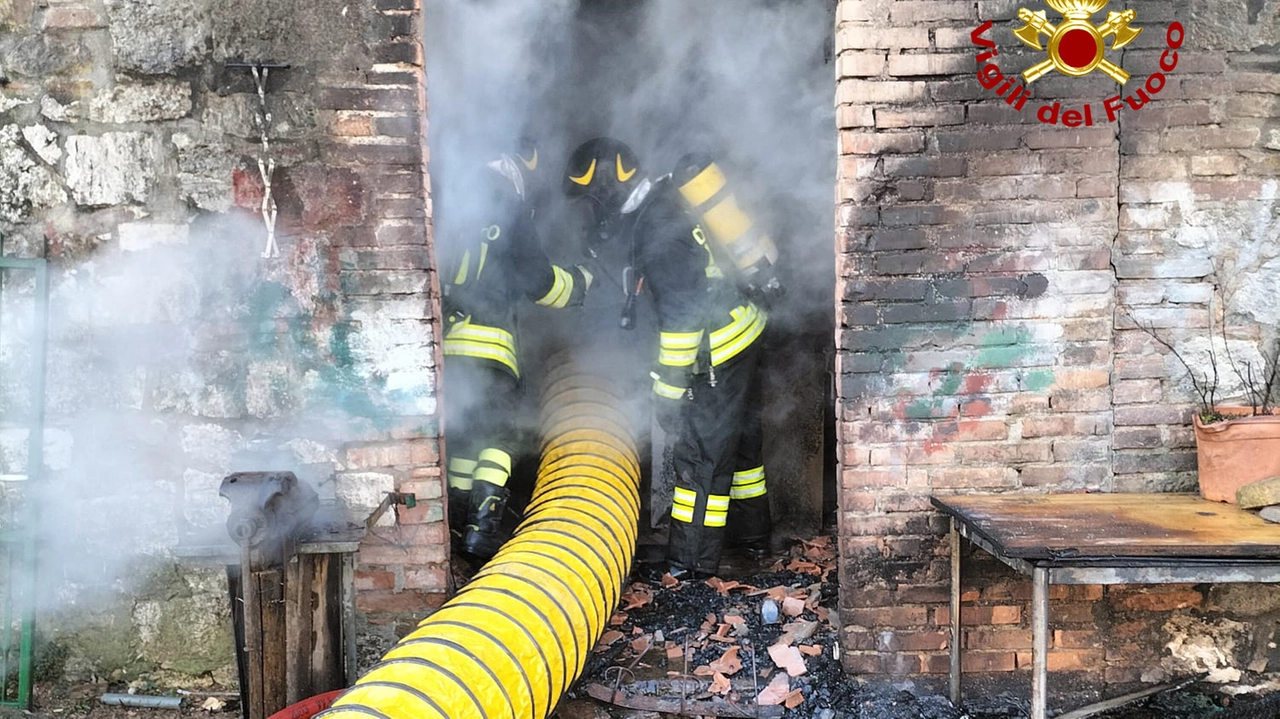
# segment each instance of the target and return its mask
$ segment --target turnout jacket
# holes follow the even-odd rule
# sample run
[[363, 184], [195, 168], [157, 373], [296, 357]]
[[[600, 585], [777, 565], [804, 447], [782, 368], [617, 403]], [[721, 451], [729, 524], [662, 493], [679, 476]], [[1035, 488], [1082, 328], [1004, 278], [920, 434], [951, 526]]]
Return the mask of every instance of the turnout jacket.
[[559, 308], [580, 304], [591, 281], [591, 274], [581, 267], [566, 269], [551, 263], [542, 250], [534, 229], [534, 209], [525, 201], [523, 180], [518, 168], [508, 156], [487, 165], [482, 184], [486, 198], [484, 220], [479, 223], [474, 235], [465, 239], [465, 249], [461, 256], [443, 275], [445, 330], [443, 350], [446, 356], [466, 356], [493, 363], [518, 378], [519, 372], [516, 332], [516, 303], [525, 297], [543, 306]]
[[686, 212], [673, 181], [668, 176], [651, 183], [642, 182], [622, 210], [631, 223], [632, 263], [653, 296], [659, 331], [657, 364], [652, 374], [654, 392], [662, 398], [677, 399], [687, 392], [694, 374], [713, 372], [713, 368], [730, 362], [758, 340], [766, 326], [766, 313], [745, 297], [733, 281], [724, 274], [704, 229]]

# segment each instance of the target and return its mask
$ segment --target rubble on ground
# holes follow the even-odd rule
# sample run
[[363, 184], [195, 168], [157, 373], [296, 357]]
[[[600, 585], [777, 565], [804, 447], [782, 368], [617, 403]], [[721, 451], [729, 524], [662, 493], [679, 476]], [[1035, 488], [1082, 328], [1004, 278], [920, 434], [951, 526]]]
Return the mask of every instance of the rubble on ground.
[[960, 719], [969, 717], [940, 696], [919, 696], [899, 688], [865, 684], [843, 672], [839, 659], [837, 616], [836, 548], [831, 536], [795, 541], [787, 553], [764, 571], [739, 578], [676, 582], [670, 575], [629, 584], [575, 691], [608, 704], [677, 715], [732, 716], [835, 719]]

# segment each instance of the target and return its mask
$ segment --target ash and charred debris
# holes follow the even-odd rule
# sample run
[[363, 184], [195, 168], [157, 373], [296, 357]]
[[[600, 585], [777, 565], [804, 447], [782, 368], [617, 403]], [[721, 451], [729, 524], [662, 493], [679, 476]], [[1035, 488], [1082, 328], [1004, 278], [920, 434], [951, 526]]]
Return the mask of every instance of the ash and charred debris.
[[577, 693], [617, 704], [661, 712], [705, 715], [798, 718], [961, 719], [968, 716], [937, 695], [920, 697], [896, 687], [866, 685], [844, 673], [839, 658], [837, 618], [836, 548], [832, 537], [799, 540], [766, 571], [737, 579], [676, 582], [668, 575], [655, 582], [633, 582], [627, 588], [578, 685]]

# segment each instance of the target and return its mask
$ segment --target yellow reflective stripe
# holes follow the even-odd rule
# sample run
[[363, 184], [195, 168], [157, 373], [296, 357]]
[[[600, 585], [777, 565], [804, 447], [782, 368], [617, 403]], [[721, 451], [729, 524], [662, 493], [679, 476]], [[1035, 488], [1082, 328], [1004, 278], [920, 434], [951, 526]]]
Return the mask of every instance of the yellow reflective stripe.
[[484, 267], [487, 257], [488, 247], [488, 243], [483, 243], [481, 246], [480, 256], [476, 272], [476, 279], [479, 279]]
[[449, 460], [447, 473], [448, 477], [448, 487], [465, 491], [470, 490], [473, 484], [473, 473], [477, 464], [475, 460], [456, 458]]
[[468, 318], [451, 326], [445, 338], [465, 339], [500, 344], [514, 348], [515, 344], [515, 339], [512, 333], [502, 328], [482, 325], [472, 324]]
[[729, 496], [721, 495], [709, 495], [707, 499], [707, 507], [704, 518], [703, 526], [712, 527], [722, 527], [726, 525], [728, 510], [731, 499]]
[[684, 367], [692, 365], [696, 361], [697, 349], [674, 351], [662, 347], [659, 354], [659, 363], [663, 365], [675, 367]]
[[484, 348], [460, 342], [452, 343], [446, 339], [443, 350], [446, 355], [471, 357], [498, 362], [510, 368], [518, 376], [519, 372], [517, 363], [513, 354], [499, 349]]
[[588, 291], [595, 277], [585, 266], [579, 265], [575, 267], [581, 274], [584, 280], [584, 292]]
[[711, 527], [722, 527], [726, 525], [728, 511], [731, 499], [729, 496], [719, 495], [709, 495], [707, 499], [707, 506], [703, 522], [704, 526]]
[[730, 312], [732, 319], [730, 323], [712, 332], [710, 336], [712, 346], [721, 345], [733, 339], [752, 323], [760, 314], [759, 309], [753, 304], [745, 304], [734, 308]]
[[535, 302], [540, 305], [555, 308], [563, 308], [567, 306], [573, 287], [573, 278], [567, 271], [558, 266], [553, 266], [554, 280], [551, 291]]
[[672, 518], [676, 520], [688, 523], [692, 523], [697, 499], [697, 494], [691, 490], [675, 486], [673, 495]]
[[451, 473], [469, 475], [473, 473], [478, 463], [476, 460], [457, 458], [449, 459], [448, 466], [448, 471]]
[[653, 392], [659, 396], [668, 399], [679, 399], [683, 397], [685, 392], [684, 388], [677, 387], [666, 383], [654, 376]]
[[735, 472], [731, 489], [731, 497], [736, 500], [758, 497], [767, 493], [765, 471], [763, 466]]
[[728, 325], [711, 333], [711, 343], [712, 365], [719, 365], [733, 358], [751, 344], [762, 334], [765, 324], [765, 316], [753, 303], [733, 309], [731, 313], [735, 319]]
[[703, 331], [695, 332], [660, 332], [659, 363], [666, 366], [683, 367], [692, 365], [696, 360], [697, 352], [704, 335]]
[[514, 336], [509, 332], [500, 328], [472, 324], [466, 319], [453, 325], [446, 334], [443, 345], [444, 355], [467, 356], [496, 361], [508, 366], [519, 376]]
[[486, 482], [498, 486], [505, 486], [510, 475], [510, 471], [492, 466], [482, 466], [476, 469], [473, 480]]
[[499, 466], [509, 473], [512, 468], [512, 458], [510, 454], [500, 449], [494, 448], [488, 448], [481, 451], [479, 455], [477, 464], [490, 463]]
[[700, 330], [695, 332], [660, 332], [660, 345], [665, 348], [669, 348], [674, 350], [689, 349], [696, 349], [701, 342], [704, 335], [704, 331]]
[[470, 263], [470, 251], [465, 251], [461, 263], [453, 283], [455, 285], [461, 285], [466, 282]]

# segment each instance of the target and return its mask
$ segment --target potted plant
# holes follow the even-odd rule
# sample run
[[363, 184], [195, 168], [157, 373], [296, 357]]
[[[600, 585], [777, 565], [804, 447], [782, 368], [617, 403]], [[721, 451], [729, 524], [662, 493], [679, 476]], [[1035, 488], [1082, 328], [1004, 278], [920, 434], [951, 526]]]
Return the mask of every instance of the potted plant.
[[1139, 322], [1130, 315], [1129, 319], [1173, 354], [1187, 372], [1199, 403], [1193, 421], [1197, 450], [1198, 474], [1200, 493], [1207, 500], [1235, 503], [1237, 490], [1247, 484], [1280, 475], [1280, 383], [1280, 337], [1272, 338], [1262, 352], [1251, 358], [1237, 357], [1227, 336], [1224, 304], [1221, 340], [1226, 363], [1239, 381], [1243, 396], [1239, 404], [1219, 405], [1218, 400], [1221, 378], [1218, 351], [1213, 342], [1212, 306], [1209, 331], [1210, 341], [1203, 368], [1199, 371], [1172, 344], [1160, 337], [1152, 325]]

